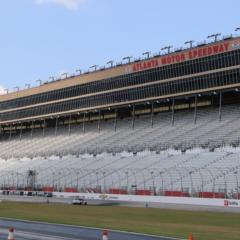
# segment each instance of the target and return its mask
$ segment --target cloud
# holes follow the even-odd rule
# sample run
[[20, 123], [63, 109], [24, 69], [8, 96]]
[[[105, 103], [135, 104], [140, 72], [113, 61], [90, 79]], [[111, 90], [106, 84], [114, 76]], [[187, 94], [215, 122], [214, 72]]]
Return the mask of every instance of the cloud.
[[53, 4], [62, 6], [70, 10], [76, 10], [80, 7], [84, 5], [87, 1], [88, 0], [34, 0], [35, 3], [39, 5], [46, 4]]
[[4, 89], [6, 89], [2, 86], [0, 86], [0, 95], [2, 95], [6, 93]]

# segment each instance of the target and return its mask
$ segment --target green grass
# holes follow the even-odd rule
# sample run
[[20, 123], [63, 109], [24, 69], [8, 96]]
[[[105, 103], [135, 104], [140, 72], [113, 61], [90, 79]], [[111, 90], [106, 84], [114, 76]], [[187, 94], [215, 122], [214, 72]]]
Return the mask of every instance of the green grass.
[[196, 240], [240, 240], [240, 214], [222, 213], [185, 211], [175, 210], [170, 210], [147, 208], [134, 208], [111, 206], [77, 206], [54, 204], [14, 203], [8, 202], [0, 203], [0, 217], [16, 218], [21, 219], [57, 223], [105, 228], [130, 231], [142, 233], [171, 236], [186, 238], [192, 232]]

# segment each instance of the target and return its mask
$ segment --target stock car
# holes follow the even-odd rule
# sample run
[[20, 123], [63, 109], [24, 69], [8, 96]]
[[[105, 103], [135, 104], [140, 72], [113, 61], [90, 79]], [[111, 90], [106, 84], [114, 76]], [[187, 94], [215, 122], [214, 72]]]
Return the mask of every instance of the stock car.
[[79, 197], [75, 197], [72, 202], [73, 205], [87, 205], [87, 201], [84, 199]]

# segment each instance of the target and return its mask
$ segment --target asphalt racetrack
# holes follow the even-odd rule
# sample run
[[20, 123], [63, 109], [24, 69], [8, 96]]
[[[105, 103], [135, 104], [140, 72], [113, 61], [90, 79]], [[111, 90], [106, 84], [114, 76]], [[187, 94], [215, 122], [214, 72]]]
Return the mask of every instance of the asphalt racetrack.
[[[80, 227], [75, 227], [63, 225], [51, 224], [23, 221], [18, 220], [0, 219], [0, 239], [7, 239], [8, 233], [8, 228], [12, 226], [15, 230], [14, 236], [16, 240], [102, 240], [102, 232], [100, 229], [96, 229]], [[159, 237], [149, 236], [145, 235], [141, 235], [122, 232], [109, 231], [109, 240], [170, 240], [175, 238]]]

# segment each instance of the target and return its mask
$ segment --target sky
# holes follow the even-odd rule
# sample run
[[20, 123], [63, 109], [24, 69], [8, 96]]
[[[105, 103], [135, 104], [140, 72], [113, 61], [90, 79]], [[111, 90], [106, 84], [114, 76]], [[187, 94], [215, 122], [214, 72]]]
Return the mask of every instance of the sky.
[[2, 0], [0, 4], [0, 95], [7, 89], [14, 91], [15, 87], [26, 88], [25, 84], [37, 85], [36, 80], [48, 81], [51, 76], [60, 77], [63, 72], [75, 73], [76, 69], [88, 70], [90, 66], [95, 65], [104, 66], [110, 59], [120, 63], [123, 57], [127, 56], [140, 57], [144, 51], [159, 52], [161, 48], [169, 44], [177, 48], [183, 46], [186, 40], [194, 40], [198, 42], [206, 39], [209, 34], [219, 32], [223, 35], [235, 34], [234, 29], [240, 26], [240, 17], [239, 13], [240, 5], [240, 0], [230, 0], [226, 1], [220, 0], [160, 0]]

